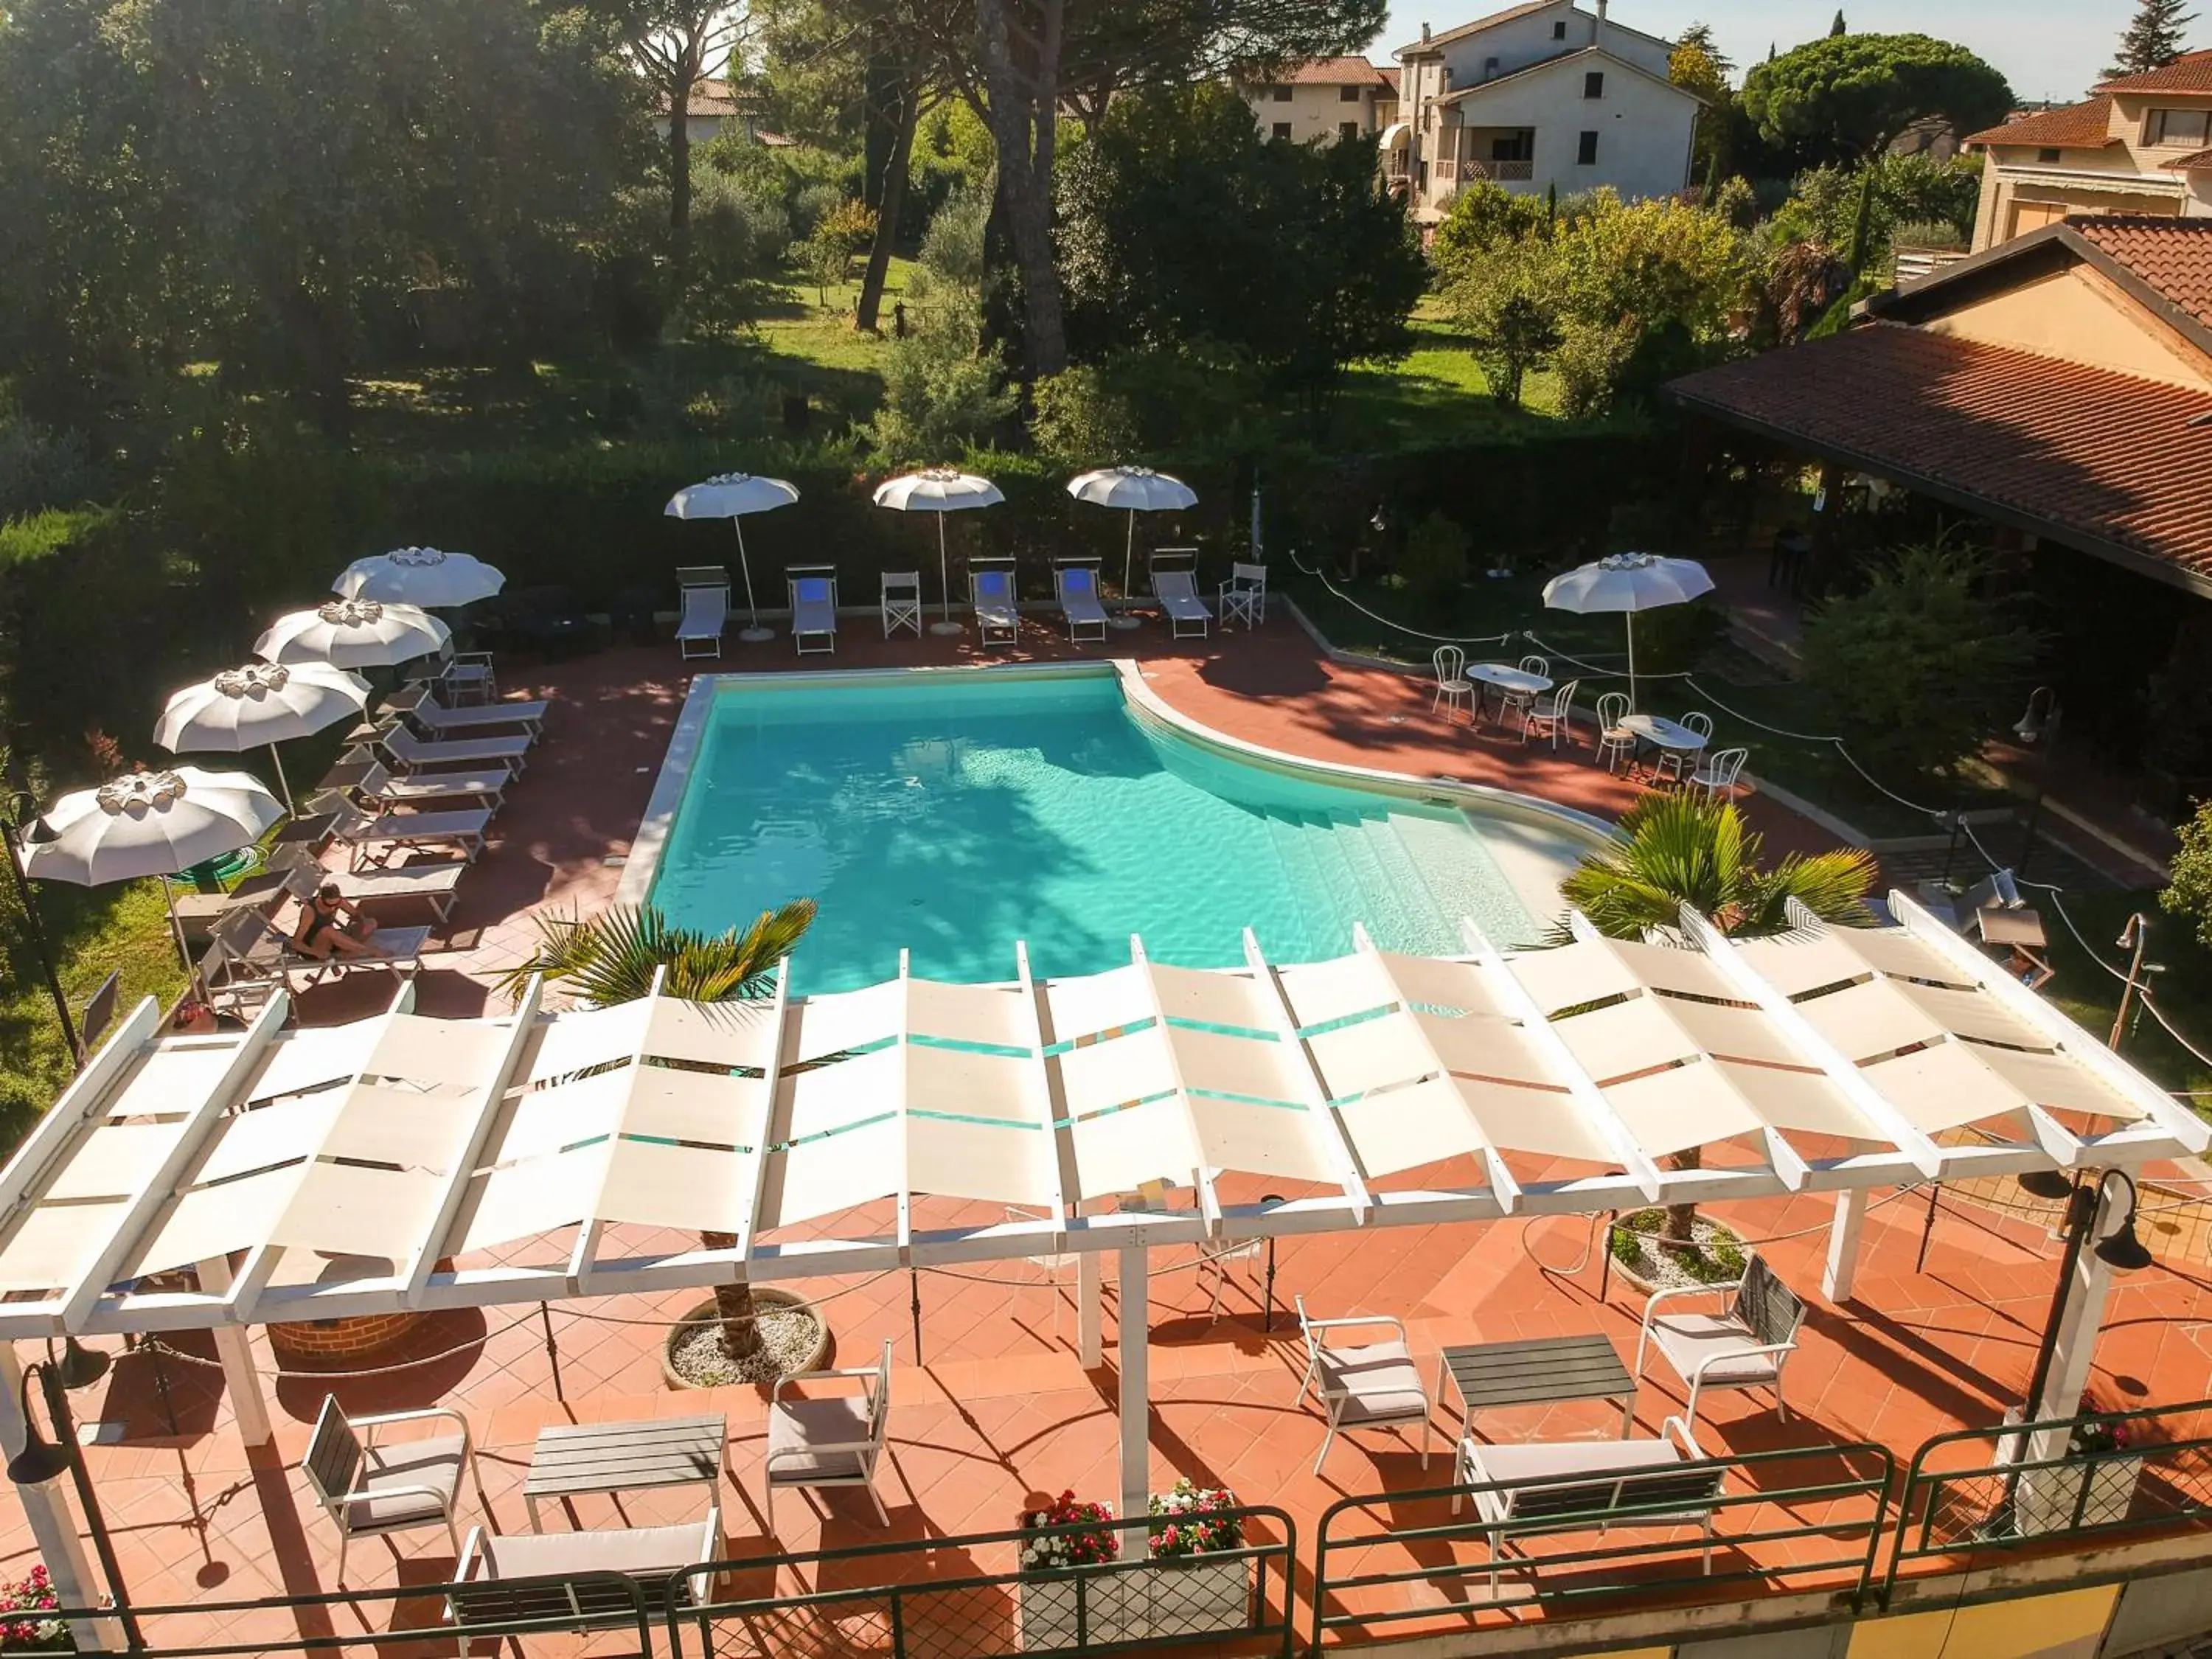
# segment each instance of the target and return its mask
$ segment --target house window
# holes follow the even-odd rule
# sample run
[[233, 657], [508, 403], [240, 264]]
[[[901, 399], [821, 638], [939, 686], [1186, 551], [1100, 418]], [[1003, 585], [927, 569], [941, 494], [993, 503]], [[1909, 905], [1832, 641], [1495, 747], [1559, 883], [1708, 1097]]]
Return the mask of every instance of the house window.
[[1272, 127], [1272, 136], [1273, 139], [1286, 141], [1291, 139], [1292, 135], [1292, 127], [1290, 122], [1275, 122]]
[[2212, 141], [2212, 111], [2182, 109], [2154, 109], [2149, 112], [2146, 143], [2154, 146], [2202, 146]]
[[1274, 102], [1281, 103], [1292, 101], [1293, 95], [1291, 88], [1286, 84], [1272, 88], [1272, 98]]
[[2049, 165], [2059, 163], [2063, 159], [2063, 149], [2056, 147], [2045, 147], [2039, 149], [2037, 158], [2039, 164]]
[[1340, 141], [1351, 141], [1358, 138], [1360, 132], [1358, 123], [1347, 121], [1338, 125], [1338, 136]]
[[1553, 24], [1552, 39], [1555, 40], [1563, 40], [1566, 38], [1567, 26], [1565, 21], [1557, 21]]
[[1589, 71], [1584, 75], [1583, 96], [1586, 100], [1601, 99], [1604, 94], [1604, 75], [1602, 71]]
[[1493, 57], [1486, 58], [1484, 70], [1485, 79], [1496, 76], [1498, 72], [1501, 65], [1500, 58]]
[[1346, 85], [1340, 88], [1340, 102], [1355, 103], [1360, 100], [1362, 90], [1358, 85]]
[[1585, 131], [1579, 133], [1577, 149], [1577, 166], [1595, 166], [1597, 160], [1599, 133], [1594, 131]]

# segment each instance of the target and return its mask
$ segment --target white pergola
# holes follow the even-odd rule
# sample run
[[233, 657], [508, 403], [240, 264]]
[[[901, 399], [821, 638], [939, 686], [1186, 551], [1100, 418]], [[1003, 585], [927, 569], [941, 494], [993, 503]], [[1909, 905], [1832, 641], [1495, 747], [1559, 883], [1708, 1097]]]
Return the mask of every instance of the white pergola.
[[[1917, 1182], [2045, 1170], [2124, 1169], [2203, 1152], [2212, 1137], [2197, 1116], [1901, 894], [1893, 925], [1732, 943], [1692, 914], [1668, 943], [1607, 941], [1576, 918], [1576, 941], [1552, 951], [1498, 951], [1468, 923], [1462, 957], [1394, 956], [1359, 936], [1350, 956], [1297, 967], [1269, 964], [1248, 934], [1243, 967], [1200, 971], [1152, 963], [1133, 939], [1129, 963], [1097, 975], [1040, 981], [1018, 946], [1013, 980], [974, 986], [901, 975], [860, 991], [794, 998], [709, 1006], [660, 996], [600, 1011], [541, 1012], [535, 983], [509, 1014], [449, 1021], [413, 1013], [411, 986], [380, 1016], [343, 1026], [289, 1030], [280, 995], [242, 1032], [167, 1036], [150, 1000], [122, 1024], [0, 1174], [0, 1339], [212, 1328], [248, 1441], [268, 1437], [243, 1328], [256, 1324], [393, 1310], [510, 1304], [1072, 1253], [1083, 1259], [1083, 1358], [1099, 1363], [1098, 1261], [1120, 1252], [1124, 1514], [1144, 1512], [1147, 1250], [1159, 1245], [1834, 1191], [1827, 1293], [1848, 1295], [1869, 1192]], [[625, 1254], [627, 1224], [733, 1236], [733, 1249]], [[1289, 1202], [1224, 1201], [1224, 1182], [1294, 1187]], [[1704, 1168], [1664, 1167], [1694, 1147]]]

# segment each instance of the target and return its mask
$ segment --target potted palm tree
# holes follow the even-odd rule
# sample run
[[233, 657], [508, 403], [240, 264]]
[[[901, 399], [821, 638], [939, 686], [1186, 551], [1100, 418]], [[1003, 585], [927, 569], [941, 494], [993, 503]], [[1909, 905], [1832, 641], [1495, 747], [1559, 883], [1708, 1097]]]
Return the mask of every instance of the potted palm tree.
[[[1607, 937], [1632, 940], [1674, 932], [1686, 905], [1705, 915], [1724, 934], [1741, 938], [1765, 937], [1790, 930], [1793, 900], [1823, 922], [1863, 927], [1872, 920], [1865, 902], [1877, 871], [1873, 857], [1862, 848], [1841, 848], [1813, 855], [1789, 854], [1771, 867], [1761, 866], [1762, 841], [1735, 805], [1677, 793], [1654, 793], [1639, 799], [1619, 821], [1620, 841], [1585, 858], [1561, 884], [1562, 896]], [[1658, 1236], [1667, 1248], [1686, 1257], [1695, 1249], [1698, 1224], [1694, 1205], [1669, 1206]], [[1699, 1168], [1700, 1151], [1693, 1146], [1673, 1156], [1671, 1166], [1680, 1170]], [[1571, 937], [1562, 927], [1553, 941], [1565, 944]]]
[[[756, 1000], [772, 990], [774, 970], [807, 931], [817, 911], [814, 900], [803, 897], [760, 915], [750, 927], [714, 934], [678, 926], [654, 906], [615, 907], [588, 921], [577, 913], [538, 917], [540, 941], [534, 954], [504, 975], [501, 988], [514, 997], [532, 975], [542, 975], [593, 1006], [610, 1006], [646, 997], [660, 975], [662, 994], [690, 1001], [720, 1003]], [[737, 1381], [763, 1381], [816, 1367], [828, 1346], [827, 1326], [804, 1299], [781, 1291], [757, 1291], [742, 1279], [716, 1287], [713, 1300], [690, 1313], [672, 1328], [664, 1354], [664, 1372], [674, 1385], [708, 1386]], [[735, 1235], [704, 1232], [701, 1243], [708, 1249], [734, 1249]], [[716, 1328], [713, 1340], [700, 1340], [708, 1321]]]

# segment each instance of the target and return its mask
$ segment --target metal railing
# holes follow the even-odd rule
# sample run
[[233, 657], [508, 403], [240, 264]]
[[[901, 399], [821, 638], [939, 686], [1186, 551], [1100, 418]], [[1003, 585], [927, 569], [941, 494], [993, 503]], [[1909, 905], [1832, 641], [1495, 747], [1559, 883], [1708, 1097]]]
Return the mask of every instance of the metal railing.
[[1487, 179], [1498, 182], [1526, 182], [1533, 180], [1533, 160], [1499, 160], [1480, 161], [1471, 160], [1462, 164], [1463, 176], [1469, 179]]
[[[131, 1604], [145, 1644], [136, 1651], [159, 1659], [218, 1659], [223, 1656], [325, 1652], [434, 1642], [497, 1641], [543, 1634], [567, 1635], [580, 1628], [626, 1632], [632, 1641], [594, 1645], [594, 1659], [654, 1659], [652, 1626], [662, 1612], [658, 1587], [612, 1571], [499, 1581], [495, 1593], [506, 1609], [500, 1617], [485, 1616], [486, 1581], [369, 1589], [237, 1600], [206, 1599], [173, 1605]], [[125, 1646], [113, 1608], [66, 1608], [37, 1617], [105, 1627], [105, 1647], [119, 1651]], [[477, 1607], [461, 1626], [452, 1622], [451, 1595], [459, 1591]]]
[[994, 1659], [1018, 1654], [1134, 1650], [1184, 1642], [1230, 1640], [1290, 1656], [1293, 1640], [1291, 1578], [1297, 1544], [1295, 1522], [1279, 1508], [1241, 1505], [1211, 1516], [1238, 1521], [1245, 1543], [1239, 1548], [1158, 1560], [1103, 1559], [1035, 1571], [1021, 1566], [1025, 1550], [1051, 1538], [1104, 1545], [1129, 1524], [1159, 1526], [1160, 1522], [1091, 1522], [708, 1564], [672, 1580], [664, 1611], [671, 1659], [688, 1659], [687, 1633], [696, 1637], [702, 1653], [751, 1659]]
[[1952, 1558], [2164, 1529], [2212, 1513], [2212, 1400], [2182, 1405], [1957, 1431], [1932, 1438], [1913, 1454], [1899, 1497], [1892, 1555], [1881, 1594], [1886, 1606], [1905, 1563]]
[[[1882, 1446], [1853, 1443], [1640, 1468], [1626, 1480], [1596, 1471], [1544, 1484], [1522, 1480], [1346, 1498], [1325, 1510], [1316, 1532], [1311, 1642], [1317, 1651], [1331, 1632], [1454, 1616], [1478, 1624], [1486, 1613], [1627, 1596], [1727, 1590], [1733, 1600], [1742, 1586], [1838, 1590], [1856, 1607], [1866, 1595], [1886, 1527], [1894, 1459]], [[1433, 1522], [1356, 1530], [1355, 1516], [1376, 1510], [1397, 1516], [1414, 1508], [1431, 1508]], [[1711, 1496], [1684, 1497], [1701, 1470], [1717, 1479]], [[1559, 1498], [1567, 1485], [1590, 1495], [1587, 1509]], [[1637, 1480], [1665, 1482], [1637, 1502]]]

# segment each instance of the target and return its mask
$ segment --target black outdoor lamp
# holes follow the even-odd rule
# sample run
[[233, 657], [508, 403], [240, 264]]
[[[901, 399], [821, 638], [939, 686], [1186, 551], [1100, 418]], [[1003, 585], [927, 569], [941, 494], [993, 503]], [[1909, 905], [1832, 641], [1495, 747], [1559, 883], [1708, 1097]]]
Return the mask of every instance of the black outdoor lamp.
[[2014, 862], [2014, 875], [2024, 874], [2030, 859], [2045, 798], [2051, 750], [2055, 744], [2061, 716], [2056, 692], [2047, 685], [2035, 688], [2022, 716], [2012, 729], [2021, 744], [2036, 754], [2035, 787], [2019, 856]]
[[[1276, 1272], [1276, 1236], [1271, 1232], [1267, 1237], [1267, 1247], [1265, 1289], [1263, 1294], [1263, 1332], [1271, 1332], [1274, 1309], [1273, 1298]], [[1261, 1195], [1261, 1207], [1263, 1213], [1270, 1212], [1286, 1201], [1282, 1195], [1271, 1193]], [[1381, 510], [1378, 507], [1376, 517], [1381, 518]]]
[[2066, 1201], [2067, 1208], [2062, 1224], [2064, 1246], [2057, 1286], [2026, 1401], [2026, 1413], [2033, 1419], [2047, 1382], [2075, 1267], [2100, 1209], [2100, 1200], [2106, 1183], [2117, 1178], [2128, 1187], [2127, 1210], [2118, 1228], [2092, 1248], [2099, 1261], [2118, 1272], [2135, 1272], [2149, 1266], [2154, 1258], [2135, 1232], [2138, 1194], [2133, 1180], [2123, 1171], [2107, 1170], [2092, 1181], [2080, 1182], [2057, 1170], [2030, 1170], [2017, 1178], [2021, 1189], [2037, 1197]]
[[2024, 1172], [2017, 1177], [2017, 1183], [2022, 1190], [2033, 1196], [2051, 1201], [2066, 1200], [2075, 1190], [2075, 1182], [2071, 1178], [2056, 1170], [2039, 1170]]
[[[47, 1357], [23, 1367], [18, 1401], [25, 1433], [23, 1448], [8, 1463], [7, 1474], [16, 1485], [34, 1486], [52, 1480], [65, 1472], [72, 1475], [101, 1569], [108, 1583], [117, 1619], [132, 1650], [145, 1645], [136, 1616], [131, 1613], [114, 1547], [89, 1475], [78, 1450], [65, 1393], [93, 1386], [107, 1374], [112, 1361], [106, 1352], [84, 1347], [74, 1336], [68, 1336], [58, 1358], [49, 1341]], [[30, 1409], [30, 1389], [34, 1377], [40, 1382], [55, 1438], [50, 1441], [39, 1430]]]
[[2108, 1172], [2106, 1181], [2116, 1177], [2126, 1184], [2129, 1191], [2129, 1207], [2118, 1227], [2094, 1247], [2094, 1255], [2107, 1266], [2118, 1272], [2136, 1272], [2148, 1267], [2154, 1260], [2135, 1231], [2139, 1209], [2137, 1191], [2132, 1178], [2120, 1171]]

